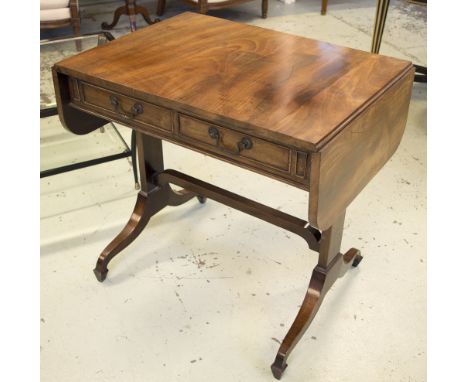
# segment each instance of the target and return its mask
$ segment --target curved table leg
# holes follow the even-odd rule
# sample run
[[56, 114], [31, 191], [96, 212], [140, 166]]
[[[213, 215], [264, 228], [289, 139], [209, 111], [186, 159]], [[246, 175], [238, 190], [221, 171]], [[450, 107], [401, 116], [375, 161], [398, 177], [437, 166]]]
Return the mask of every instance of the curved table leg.
[[156, 188], [148, 193], [142, 192], [139, 193], [137, 199], [132, 215], [126, 225], [122, 230], [106, 247], [102, 252], [97, 261], [95, 269], [93, 271], [98, 281], [104, 281], [108, 272], [107, 264], [119, 253], [136, 239], [145, 227], [152, 216], [167, 206], [178, 206], [188, 201], [194, 197], [203, 198], [201, 196], [186, 190], [176, 191], [172, 190], [170, 186], [167, 184]]
[[98, 281], [104, 281], [108, 272], [107, 264], [120, 252], [135, 240], [147, 224], [152, 216], [167, 205], [167, 198], [161, 197], [161, 190], [156, 190], [146, 195], [141, 192], [138, 195], [137, 200], [132, 214], [126, 225], [118, 235], [107, 245], [98, 258], [95, 269], [93, 271]]
[[353, 248], [344, 255], [335, 251], [340, 246], [342, 233], [342, 225], [344, 221], [344, 214], [342, 219], [337, 225], [339, 227], [334, 226], [324, 232], [321, 241], [319, 264], [314, 268], [307, 291], [300, 309], [290, 329], [281, 344], [271, 368], [273, 374], [276, 379], [280, 379], [287, 366], [287, 359], [294, 348], [308, 328], [318, 311], [323, 301], [326, 294], [338, 277], [341, 277], [349, 267], [358, 265], [362, 258], [359, 251]]
[[114, 28], [117, 23], [122, 15], [128, 15], [130, 19], [130, 27], [132, 32], [136, 31], [136, 15], [141, 14], [145, 21], [150, 25], [160, 21], [159, 19], [151, 20], [148, 10], [144, 7], [140, 6], [136, 4], [136, 0], [125, 0], [125, 6], [118, 7], [115, 11], [113, 20], [111, 24], [104, 22], [101, 25], [102, 29], [108, 30]]
[[159, 19], [151, 20], [151, 18], [147, 9], [147, 8], [140, 6], [136, 5], [135, 8], [135, 13], [137, 14], [141, 14], [143, 18], [146, 22], [147, 24], [151, 25], [160, 21]]
[[152, 216], [167, 206], [177, 206], [186, 202], [194, 197], [203, 198], [203, 196], [186, 190], [174, 191], [167, 182], [159, 179], [158, 174], [164, 171], [162, 144], [161, 140], [141, 133], [136, 132], [136, 139], [137, 143], [136, 146], [138, 154], [140, 171], [141, 190], [138, 194], [136, 203], [132, 214], [127, 224], [122, 230], [102, 252], [98, 258], [94, 272], [98, 281], [103, 282], [107, 275], [109, 262], [120, 252], [135, 240], [147, 224]]
[[101, 25], [101, 28], [105, 30], [109, 30], [115, 27], [117, 24], [121, 16], [127, 14], [127, 8], [126, 6], [122, 6], [118, 8], [117, 8], [114, 13], [113, 21], [109, 24], [107, 22], [103, 22]]

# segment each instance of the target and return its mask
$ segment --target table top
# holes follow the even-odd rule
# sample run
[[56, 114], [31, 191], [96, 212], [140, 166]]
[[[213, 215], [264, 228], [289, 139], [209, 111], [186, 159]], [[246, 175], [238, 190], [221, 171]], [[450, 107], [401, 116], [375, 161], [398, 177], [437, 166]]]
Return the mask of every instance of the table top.
[[283, 33], [203, 15], [187, 12], [62, 61], [57, 65], [60, 72], [132, 94], [136, 97], [162, 102], [212, 120], [216, 120], [248, 130], [259, 130], [277, 140], [317, 150], [358, 116], [381, 94], [413, 68], [410, 62]]

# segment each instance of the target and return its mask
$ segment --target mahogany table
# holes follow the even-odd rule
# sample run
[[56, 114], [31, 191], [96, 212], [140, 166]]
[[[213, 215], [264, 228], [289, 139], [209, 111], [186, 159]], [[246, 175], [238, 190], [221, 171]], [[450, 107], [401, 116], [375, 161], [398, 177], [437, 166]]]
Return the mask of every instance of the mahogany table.
[[[359, 251], [353, 248], [343, 253], [340, 249], [346, 208], [394, 153], [404, 132], [415, 70], [410, 62], [337, 46], [327, 43], [193, 13], [185, 13], [57, 63], [53, 69], [59, 114], [63, 125], [76, 134], [86, 134], [112, 120], [136, 130], [141, 186], [134, 210], [128, 223], [99, 256], [94, 272], [100, 282], [106, 278], [110, 260], [132, 242], [144, 228], [152, 216], [165, 207], [180, 205], [196, 196], [202, 202], [210, 198], [301, 236], [311, 250], [319, 253], [304, 300], [295, 320], [282, 342], [271, 368], [275, 377], [279, 379], [287, 366], [286, 360], [312, 321], [330, 287], [351, 266], [357, 266], [362, 258]], [[309, 193], [308, 220], [303, 220], [176, 171], [163, 167], [162, 139], [281, 181]], [[182, 187], [183, 191], [174, 191], [170, 184]]]

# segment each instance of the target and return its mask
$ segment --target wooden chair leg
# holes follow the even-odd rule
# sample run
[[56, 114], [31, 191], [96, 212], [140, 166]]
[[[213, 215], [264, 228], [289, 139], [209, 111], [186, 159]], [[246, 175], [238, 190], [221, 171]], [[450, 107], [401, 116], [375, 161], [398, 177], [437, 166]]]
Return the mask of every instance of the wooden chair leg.
[[165, 0], [158, 0], [157, 4], [157, 8], [156, 12], [157, 16], [162, 16], [165, 10], [166, 2]]
[[310, 325], [321, 305], [326, 294], [338, 277], [342, 276], [351, 265], [357, 266], [362, 258], [359, 251], [355, 249], [351, 249], [345, 255], [339, 254], [343, 229], [344, 215], [331, 227], [323, 233], [320, 241], [319, 258], [318, 265], [314, 268], [304, 300], [300, 309], [292, 325], [282, 343], [279, 349], [274, 362], [271, 366], [272, 373], [276, 379], [280, 379], [287, 366], [286, 360], [296, 345]]
[[262, 18], [266, 19], [267, 18], [268, 10], [268, 0], [262, 0]]
[[321, 9], [321, 15], [326, 15], [327, 10], [328, 0], [322, 0]]
[[[69, 4], [70, 8], [71, 21], [71, 25], [72, 25], [75, 37], [79, 36], [81, 35], [80, 26], [80, 14], [78, 6], [78, 1], [76, 0], [71, 0]], [[82, 47], [81, 40], [75, 40], [75, 43], [77, 51], [81, 51]]]
[[[79, 18], [76, 22], [76, 20], [72, 20], [72, 25], [75, 37], [77, 37], [81, 35], [80, 26], [80, 22]], [[75, 45], [78, 52], [81, 52], [82, 50], [82, 42], [80, 39], [76, 39], [78, 40], [75, 40]]]
[[198, 0], [198, 6], [197, 4], [198, 12], [201, 14], [206, 14], [208, 9], [207, 4], [207, 0]]

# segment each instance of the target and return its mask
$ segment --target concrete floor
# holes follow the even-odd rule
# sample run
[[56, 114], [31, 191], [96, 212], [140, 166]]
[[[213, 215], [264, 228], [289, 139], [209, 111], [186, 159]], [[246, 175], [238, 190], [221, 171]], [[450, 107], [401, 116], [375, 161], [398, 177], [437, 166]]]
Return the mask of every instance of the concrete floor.
[[[307, 248], [303, 240], [271, 225], [211, 201], [202, 206], [195, 201], [176, 208], [167, 208], [154, 217], [140, 237], [111, 263], [108, 279], [102, 285], [95, 280], [92, 270], [98, 254], [124, 225], [132, 210], [136, 194], [129, 161], [121, 160], [41, 180], [41, 380], [45, 382], [137, 381], [272, 381], [270, 364], [301, 303], [317, 256]], [[390, 161], [348, 208], [342, 250], [354, 246], [360, 248], [365, 258], [358, 269], [353, 270], [335, 284], [315, 320], [291, 356], [283, 381], [341, 381], [426, 381], [426, 85], [415, 84], [406, 131], [399, 149]], [[270, 18], [259, 19], [260, 3], [252, 3], [212, 14], [365, 50], [369, 50], [375, 2], [368, 0], [330, 1], [328, 16], [319, 16], [319, 2], [297, 2], [291, 5], [270, 1]], [[304, 192], [170, 144], [164, 144], [166, 165], [304, 218], [307, 210], [307, 196]], [[399, 1], [391, 5], [381, 52], [426, 64], [425, 9]], [[82, 1], [84, 31], [98, 30], [101, 20], [110, 20], [117, 2], [93, 3]], [[167, 17], [187, 8], [177, 1], [168, 0]], [[128, 29], [124, 17], [114, 34], [126, 33]], [[142, 1], [153, 11], [155, 3]]]

